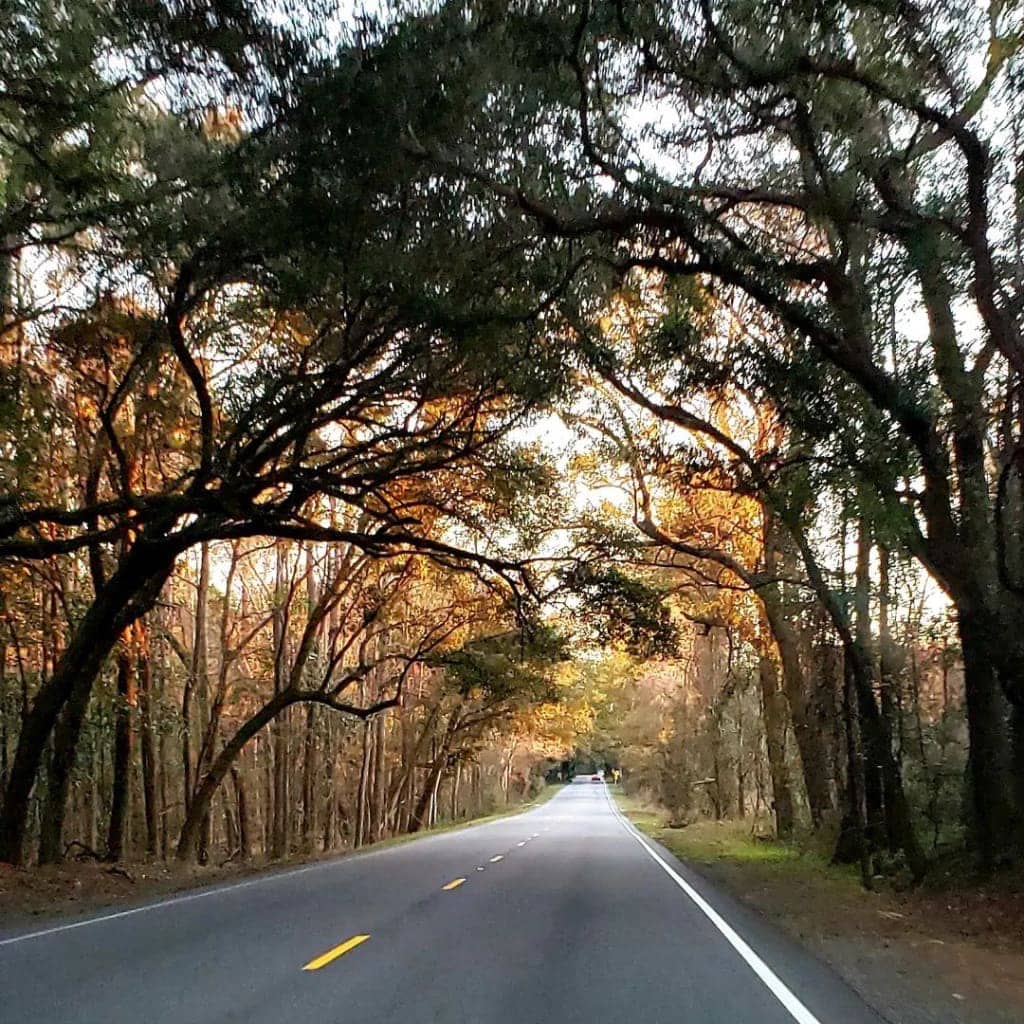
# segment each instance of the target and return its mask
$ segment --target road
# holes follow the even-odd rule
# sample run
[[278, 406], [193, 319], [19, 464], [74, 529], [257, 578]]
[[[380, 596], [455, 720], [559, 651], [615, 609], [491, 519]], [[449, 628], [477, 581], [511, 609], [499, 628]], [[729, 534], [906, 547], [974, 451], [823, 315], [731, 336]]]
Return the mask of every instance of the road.
[[878, 1018], [825, 966], [633, 830], [613, 806], [604, 785], [579, 781], [533, 811], [397, 846], [201, 891], [135, 908], [14, 935], [0, 933], [0, 1021], [90, 1024], [380, 1024], [391, 1021], [406, 1024], [657, 1024], [877, 1024]]

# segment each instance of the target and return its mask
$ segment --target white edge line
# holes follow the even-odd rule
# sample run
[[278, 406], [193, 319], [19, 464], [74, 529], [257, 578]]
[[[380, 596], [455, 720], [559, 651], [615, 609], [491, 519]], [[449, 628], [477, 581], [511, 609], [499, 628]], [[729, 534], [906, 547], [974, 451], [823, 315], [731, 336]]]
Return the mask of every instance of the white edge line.
[[[0, 948], [29, 940], [136, 915], [145, 912], [230, 892], [320, 869], [342, 866], [375, 856], [389, 853], [402, 847], [397, 846], [378, 850], [371, 849], [352, 854], [340, 854], [330, 859], [288, 870], [274, 871], [240, 882], [224, 885], [215, 884], [211, 887], [151, 902], [133, 908], [53, 926], [0, 939]], [[417, 841], [445, 839], [475, 829], [479, 829], [498, 824], [507, 824], [510, 819], [531, 813], [541, 808], [533, 807], [484, 822], [473, 824], [434, 835], [424, 834]]]
[[718, 912], [650, 846], [612, 801], [609, 794], [608, 799], [613, 811], [628, 832], [709, 920], [778, 1000], [798, 1024], [822, 1024], [799, 999]]

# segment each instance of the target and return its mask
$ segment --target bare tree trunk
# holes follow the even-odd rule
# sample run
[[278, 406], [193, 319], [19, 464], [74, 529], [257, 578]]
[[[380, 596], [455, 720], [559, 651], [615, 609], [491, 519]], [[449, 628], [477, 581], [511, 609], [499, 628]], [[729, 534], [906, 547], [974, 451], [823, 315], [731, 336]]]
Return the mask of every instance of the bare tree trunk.
[[125, 827], [129, 798], [129, 790], [132, 761], [132, 710], [136, 702], [133, 668], [131, 654], [127, 641], [123, 641], [117, 659], [117, 694], [118, 700], [115, 715], [112, 798], [111, 811], [108, 830], [106, 856], [108, 860], [116, 862], [122, 859], [124, 850]]
[[372, 798], [372, 828], [371, 833], [372, 841], [379, 841], [383, 836], [385, 828], [385, 800], [386, 780], [385, 776], [386, 762], [386, 719], [383, 714], [375, 717], [374, 724], [374, 764]]
[[187, 817], [191, 803], [196, 772], [193, 766], [192, 743], [192, 702], [201, 678], [208, 672], [206, 619], [207, 613], [210, 569], [208, 544], [204, 543], [200, 545], [200, 565], [197, 585], [191, 661], [183, 689], [181, 711], [181, 753], [183, 777], [183, 806]]
[[307, 852], [312, 852], [316, 833], [315, 780], [316, 774], [316, 753], [315, 730], [316, 723], [315, 706], [310, 704], [306, 709], [303, 750], [303, 800], [302, 841], [303, 849]]
[[244, 779], [238, 768], [233, 766], [231, 770], [232, 780], [235, 792], [238, 828], [238, 846], [240, 859], [244, 861], [251, 858], [251, 849], [250, 826], [247, 796]]
[[456, 762], [451, 793], [451, 821], [457, 821], [459, 817], [459, 793], [462, 771], [462, 763], [460, 759]]
[[[289, 845], [289, 817], [288, 794], [289, 768], [289, 716], [287, 712], [273, 718], [271, 728], [271, 744], [273, 755], [273, 819], [271, 833], [271, 856], [277, 860], [287, 854]], [[274, 683], [275, 696], [284, 692], [287, 676], [288, 587], [286, 578], [287, 562], [285, 546], [279, 542], [276, 547], [275, 584], [275, 600], [273, 617]]]
[[356, 798], [356, 813], [354, 845], [357, 849], [367, 841], [367, 820], [368, 784], [371, 762], [370, 737], [371, 723], [367, 721], [363, 723], [362, 736], [362, 753]]
[[736, 769], [737, 791], [737, 814], [740, 819], [746, 818], [746, 775], [743, 744], [744, 739], [742, 698], [742, 694], [737, 694], [736, 701], [737, 727], [737, 754]]
[[153, 699], [152, 690], [152, 671], [150, 658], [148, 626], [140, 619], [133, 628], [136, 638], [136, 669], [141, 717], [140, 730], [142, 789], [146, 839], [146, 851], [149, 856], [156, 856], [158, 847], [158, 812], [156, 796], [156, 759], [152, 710]]
[[334, 848], [337, 841], [337, 811], [338, 795], [335, 790], [336, 784], [336, 762], [338, 755], [336, 747], [335, 729], [330, 715], [325, 722], [326, 774], [326, 795], [323, 818], [323, 825], [322, 848], [325, 852]]
[[786, 722], [784, 697], [779, 687], [777, 663], [768, 650], [763, 650], [759, 660], [759, 674], [769, 769], [772, 785], [772, 803], [777, 835], [781, 838], [791, 836], [795, 825], [795, 813], [785, 754]]
[[88, 833], [90, 849], [97, 849], [99, 830], [100, 808], [100, 767], [98, 761], [96, 744], [91, 744], [90, 757], [90, 804]]

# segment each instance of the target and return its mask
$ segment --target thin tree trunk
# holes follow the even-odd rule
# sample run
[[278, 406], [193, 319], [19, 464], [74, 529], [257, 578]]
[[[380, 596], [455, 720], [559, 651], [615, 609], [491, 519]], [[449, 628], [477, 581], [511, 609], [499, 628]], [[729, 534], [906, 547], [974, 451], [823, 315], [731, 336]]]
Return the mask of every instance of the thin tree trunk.
[[459, 793], [462, 771], [462, 765], [461, 760], [456, 762], [451, 794], [451, 821], [457, 821], [459, 817]]
[[763, 651], [759, 660], [759, 676], [765, 727], [765, 735], [772, 790], [772, 803], [777, 835], [781, 838], [791, 836], [795, 825], [795, 812], [785, 754], [786, 721], [785, 714], [785, 699], [779, 687], [777, 663], [768, 651]]
[[383, 837], [385, 828], [386, 750], [386, 717], [381, 713], [374, 721], [374, 764], [372, 798], [372, 824], [371, 835], [372, 841], [378, 841]]
[[[870, 720], [875, 717], [866, 706], [865, 697], [858, 686], [858, 702], [854, 707], [860, 709], [859, 729], [864, 751], [863, 772], [863, 792], [867, 810], [867, 842], [872, 853], [887, 845], [891, 851], [894, 840], [888, 826], [883, 776], [886, 762], [892, 755], [891, 749], [883, 751], [881, 737], [876, 737]], [[870, 560], [872, 547], [870, 529], [863, 517], [858, 524], [853, 598], [854, 608], [854, 636], [867, 664], [871, 706], [875, 709], [873, 663], [870, 655], [873, 645], [870, 605]]]
[[743, 748], [744, 728], [742, 701], [742, 694], [737, 694], [736, 701], [737, 731], [737, 759], [736, 766], [737, 788], [737, 815], [742, 821], [746, 816], [746, 773], [744, 763], [744, 752]]
[[[290, 716], [287, 712], [273, 719], [271, 729], [271, 744], [273, 755], [273, 819], [271, 833], [271, 856], [276, 859], [287, 855], [289, 844], [289, 808], [288, 803]], [[286, 665], [287, 657], [289, 619], [286, 548], [280, 541], [276, 547], [274, 612], [273, 617], [274, 669], [274, 696], [284, 693], [288, 673]]]
[[315, 780], [316, 774], [316, 753], [315, 730], [316, 723], [315, 706], [310, 703], [306, 710], [303, 749], [303, 797], [302, 844], [306, 852], [312, 852], [316, 833]]
[[130, 649], [124, 641], [117, 657], [117, 695], [118, 701], [115, 716], [112, 798], [111, 811], [108, 830], [106, 855], [108, 860], [116, 862], [122, 859], [124, 850], [125, 827], [129, 798], [130, 775], [132, 763], [132, 711], [136, 702], [133, 667]]
[[236, 766], [232, 766], [231, 772], [236, 801], [236, 808], [238, 827], [238, 838], [239, 858], [244, 861], [249, 860], [251, 856], [251, 844], [249, 815], [247, 795], [243, 776]]
[[133, 629], [136, 637], [136, 667], [141, 721], [140, 738], [143, 806], [146, 837], [146, 851], [149, 856], [156, 856], [158, 847], [158, 833], [157, 829], [158, 813], [156, 797], [156, 758], [154, 746], [152, 675], [149, 646], [149, 632], [146, 624], [140, 619]]
[[367, 721], [363, 723], [362, 736], [362, 752], [356, 798], [356, 813], [354, 845], [357, 849], [367, 841], [367, 800], [368, 780], [371, 762], [370, 739], [371, 722]]

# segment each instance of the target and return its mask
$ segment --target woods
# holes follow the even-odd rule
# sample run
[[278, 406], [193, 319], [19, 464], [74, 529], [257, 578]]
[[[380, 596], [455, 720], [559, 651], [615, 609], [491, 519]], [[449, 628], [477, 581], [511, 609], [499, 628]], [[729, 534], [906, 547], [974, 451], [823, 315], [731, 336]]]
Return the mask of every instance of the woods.
[[278, 858], [348, 848], [505, 807], [583, 762], [622, 770], [626, 787], [651, 793], [682, 824], [701, 814], [765, 821], [779, 839], [809, 836], [840, 862], [919, 883], [940, 859], [968, 853], [987, 873], [1019, 862], [1024, 848], [1024, 519], [1021, 500], [1024, 220], [1020, 10], [1012, 3], [538, 2], [431, 4], [335, 23], [320, 11], [285, 22], [228, 4], [19, 1], [0, 27], [0, 480], [0, 860], [55, 864], [75, 848], [109, 860]]

